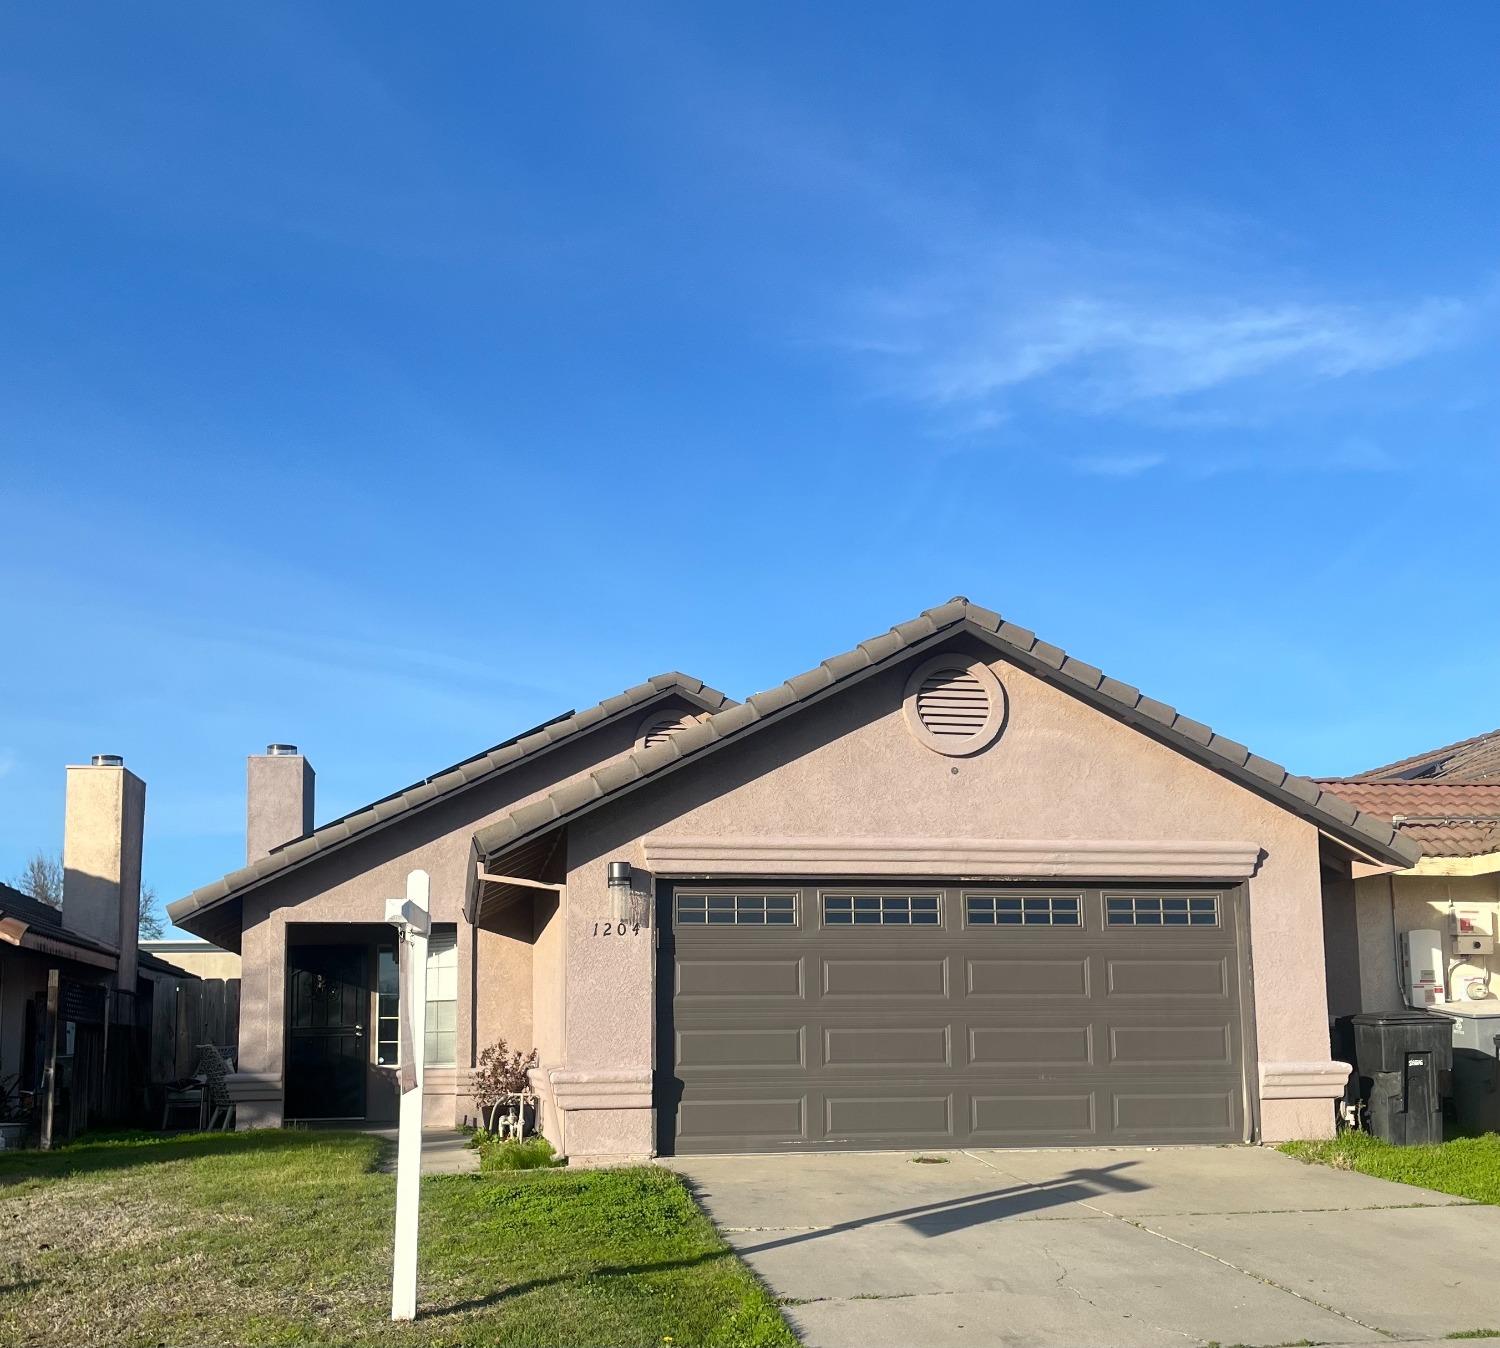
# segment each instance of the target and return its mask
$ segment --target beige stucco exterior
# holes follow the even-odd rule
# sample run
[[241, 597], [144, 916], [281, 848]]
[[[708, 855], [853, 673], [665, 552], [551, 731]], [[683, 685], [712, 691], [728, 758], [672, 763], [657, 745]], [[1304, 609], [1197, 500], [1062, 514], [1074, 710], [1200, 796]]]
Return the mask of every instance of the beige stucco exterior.
[[136, 986], [137, 932], [146, 783], [119, 763], [68, 766], [65, 811], [63, 921], [71, 929], [101, 942], [118, 953], [118, 985], [126, 989]]
[[[1500, 930], [1500, 873], [1445, 874], [1452, 866], [1436, 867], [1426, 860], [1413, 870], [1367, 875], [1353, 881], [1358, 934], [1361, 1011], [1387, 1011], [1400, 1009], [1404, 1003], [1398, 979], [1398, 934], [1419, 929], [1436, 929], [1447, 942], [1454, 930], [1455, 910], [1473, 909], [1486, 916], [1490, 935]], [[1465, 960], [1453, 956], [1447, 972], [1447, 1001], [1467, 1001], [1465, 985], [1469, 979], [1485, 978], [1491, 999], [1500, 994], [1495, 957], [1475, 956]]]
[[[1005, 688], [1009, 709], [998, 740], [969, 758], [936, 753], [913, 734], [901, 707], [910, 668], [929, 653], [903, 660], [571, 821], [560, 845], [560, 888], [531, 891], [478, 930], [463, 919], [475, 831], [566, 781], [632, 750], [642, 727], [640, 713], [606, 721], [505, 774], [265, 882], [243, 897], [240, 1126], [282, 1120], [287, 949], [300, 924], [378, 924], [412, 868], [429, 872], [433, 921], [458, 925], [457, 1064], [427, 1074], [426, 1114], [432, 1124], [474, 1119], [467, 1080], [477, 1050], [499, 1038], [539, 1051], [543, 1128], [557, 1146], [575, 1159], [601, 1161], [648, 1156], [654, 1151], [655, 987], [660, 977], [653, 930], [601, 936], [616, 913], [605, 880], [609, 860], [629, 860], [647, 897], [654, 884], [653, 861], [687, 839], [699, 850], [733, 839], [741, 849], [730, 875], [791, 874], [813, 853], [854, 877], [894, 838], [925, 861], [911, 875], [969, 875], [975, 849], [988, 850], [989, 876], [1024, 855], [1028, 874], [1067, 874], [1109, 880], [1126, 851], [1139, 878], [1233, 878], [1245, 885], [1253, 998], [1247, 1006], [1247, 1102], [1257, 1139], [1330, 1135], [1344, 1073], [1329, 1062], [1320, 835], [1315, 825], [997, 656], [970, 636], [952, 644], [987, 661]], [[655, 711], [689, 710], [667, 698]], [[900, 862], [886, 861], [880, 874], [900, 873]]]
[[155, 955], [176, 967], [201, 979], [238, 979], [241, 975], [241, 957], [237, 952], [227, 951], [202, 941], [163, 940], [140, 941], [140, 950]]
[[[1252, 843], [1264, 854], [1248, 885], [1258, 1068], [1277, 1084], [1256, 1092], [1260, 1135], [1265, 1140], [1330, 1135], [1342, 1074], [1308, 1069], [1329, 1060], [1318, 833], [1312, 825], [1004, 661], [994, 662], [1010, 698], [1009, 722], [995, 745], [970, 759], [932, 754], [911, 735], [901, 711], [905, 666], [872, 678], [822, 705], [757, 734], [743, 746], [707, 758], [570, 826], [564, 946], [540, 978], [565, 983], [565, 1093], [585, 1104], [563, 1109], [555, 1140], [570, 1151], [612, 1156], [648, 1154], [654, 1141], [649, 1089], [653, 1062], [654, 943], [647, 938], [598, 939], [592, 932], [611, 915], [604, 863], [623, 858], [645, 871], [648, 835], [861, 839], [875, 836]], [[589, 1091], [590, 1077], [630, 1102], [610, 1105], [606, 1094]]]
[[[640, 716], [634, 714], [574, 738], [487, 784], [440, 803], [410, 820], [294, 870], [246, 896], [243, 904], [240, 1072], [232, 1086], [239, 1100], [240, 1127], [275, 1125], [283, 1120], [286, 953], [291, 924], [383, 924], [386, 899], [404, 894], [407, 874], [415, 868], [428, 871], [432, 922], [458, 926], [457, 1054], [454, 1067], [429, 1069], [424, 1085], [426, 1119], [434, 1126], [477, 1121], [466, 1083], [478, 1052], [501, 1037], [513, 1048], [546, 1042], [552, 1054], [562, 1053], [556, 1030], [557, 988], [533, 984], [533, 950], [549, 951], [556, 939], [544, 933], [549, 899], [508, 909], [491, 930], [477, 930], [462, 919], [462, 906], [472, 867], [471, 842], [475, 829], [564, 781], [632, 749]], [[667, 698], [662, 707], [686, 712], [687, 704]]]

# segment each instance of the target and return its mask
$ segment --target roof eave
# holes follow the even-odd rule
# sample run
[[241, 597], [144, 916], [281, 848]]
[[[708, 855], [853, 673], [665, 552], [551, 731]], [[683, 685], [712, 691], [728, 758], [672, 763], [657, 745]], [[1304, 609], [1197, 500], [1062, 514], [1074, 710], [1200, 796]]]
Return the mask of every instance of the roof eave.
[[583, 815], [759, 729], [959, 635], [973, 634], [1033, 675], [1055, 685], [1311, 823], [1350, 846], [1392, 864], [1411, 866], [1421, 855], [1421, 849], [1383, 820], [1357, 810], [1307, 778], [1300, 777], [1102, 672], [988, 610], [956, 600], [929, 611], [748, 700], [739, 707], [716, 713], [695, 727], [650, 750], [641, 750], [569, 786], [570, 797], [558, 800], [556, 792], [475, 832], [476, 853], [485, 863], [530, 837]]
[[[677, 696], [710, 713], [737, 705], [731, 698], [702, 681], [675, 671], [653, 676], [638, 685], [556, 724], [573, 723], [568, 729], [484, 772], [469, 775], [446, 790], [425, 792], [422, 798], [402, 808], [390, 808], [387, 800], [331, 825], [344, 831], [321, 845], [313, 844], [321, 829], [167, 905], [166, 913], [173, 924], [224, 947], [228, 926], [195, 922], [195, 916], [220, 907], [294, 871], [315, 858], [326, 856], [357, 840], [372, 836], [394, 823], [407, 820], [440, 801], [446, 804], [472, 788], [492, 782], [518, 765], [535, 763], [554, 749], [573, 742], [577, 736], [642, 710], [657, 701]], [[366, 812], [376, 816], [369, 823], [350, 829], [346, 821]], [[423, 783], [408, 790], [414, 796], [430, 784]]]

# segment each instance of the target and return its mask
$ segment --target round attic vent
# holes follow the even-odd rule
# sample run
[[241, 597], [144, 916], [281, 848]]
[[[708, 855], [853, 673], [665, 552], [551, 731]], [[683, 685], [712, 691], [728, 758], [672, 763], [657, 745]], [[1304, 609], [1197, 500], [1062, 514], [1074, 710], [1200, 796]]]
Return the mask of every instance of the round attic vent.
[[1006, 712], [1006, 692], [991, 669], [982, 662], [948, 654], [936, 656], [918, 667], [908, 681], [904, 701], [905, 718], [913, 735], [928, 748], [945, 755], [960, 756], [975, 753], [992, 743], [1002, 728]]
[[639, 748], [651, 748], [666, 742], [674, 734], [686, 728], [690, 722], [686, 714], [668, 715], [657, 714], [647, 719], [643, 724], [638, 734]]

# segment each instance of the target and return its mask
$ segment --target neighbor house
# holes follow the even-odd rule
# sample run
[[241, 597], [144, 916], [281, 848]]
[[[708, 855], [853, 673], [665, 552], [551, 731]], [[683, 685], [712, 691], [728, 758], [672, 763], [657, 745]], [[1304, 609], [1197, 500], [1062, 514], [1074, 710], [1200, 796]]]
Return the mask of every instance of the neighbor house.
[[1362, 810], [1390, 819], [1399, 835], [1421, 845], [1422, 856], [1406, 867], [1360, 865], [1349, 883], [1354, 902], [1341, 910], [1354, 926], [1341, 938], [1358, 951], [1358, 960], [1331, 961], [1330, 1004], [1333, 1012], [1398, 1010], [1405, 1001], [1398, 943], [1402, 933], [1423, 929], [1438, 932], [1446, 956], [1436, 970], [1438, 1002], [1485, 1003], [1500, 996], [1493, 947], [1500, 919], [1500, 731], [1493, 731], [1347, 778], [1325, 779], [1319, 783]]
[[560, 1150], [582, 1161], [690, 1151], [1239, 1141], [1328, 1135], [1349, 1068], [1330, 1059], [1323, 922], [1339, 922], [1354, 866], [1410, 868], [1420, 848], [1384, 821], [963, 599], [955, 599], [740, 704], [684, 674], [661, 675], [584, 711], [570, 713], [314, 830], [311, 768], [287, 745], [250, 759], [247, 865], [170, 906], [176, 924], [243, 957], [238, 1122], [393, 1118], [398, 1048], [394, 937], [383, 913], [414, 867], [429, 872], [435, 925], [428, 988], [426, 1118], [446, 1125], [473, 1116], [467, 1084], [479, 1050], [497, 1039], [538, 1050], [542, 1127]]
[[241, 962], [238, 953], [223, 950], [200, 939], [156, 938], [138, 942], [140, 951], [162, 959], [200, 979], [239, 979]]
[[[183, 969], [138, 946], [138, 916], [146, 784], [113, 755], [95, 755], [90, 764], [67, 767], [61, 907], [56, 907], [0, 883], [0, 1077], [28, 1101], [38, 1100], [53, 1080], [57, 1084], [59, 1105], [53, 1132], [59, 1138], [103, 1121], [139, 1123], [147, 1086], [143, 1063], [128, 1061], [119, 1052], [109, 1064], [110, 1027], [145, 1029], [157, 981], [175, 984], [190, 977]], [[56, 1063], [49, 1081], [47, 1061]]]

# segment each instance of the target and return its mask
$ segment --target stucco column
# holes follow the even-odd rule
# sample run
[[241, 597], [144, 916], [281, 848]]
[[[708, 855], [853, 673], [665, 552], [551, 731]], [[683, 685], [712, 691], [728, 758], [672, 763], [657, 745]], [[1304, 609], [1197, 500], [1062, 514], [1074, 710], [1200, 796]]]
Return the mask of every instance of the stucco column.
[[643, 1159], [656, 1153], [653, 1099], [655, 926], [617, 923], [606, 875], [608, 860], [630, 860], [636, 868], [637, 888], [649, 883], [638, 843], [571, 866], [568, 888], [566, 1062], [549, 1073], [555, 1104], [562, 1113], [562, 1137], [569, 1158], [584, 1161]]
[[236, 1101], [236, 1125], [240, 1128], [280, 1126], [283, 1121], [284, 1087], [284, 1004], [286, 973], [286, 924], [252, 898], [244, 904], [238, 1072], [227, 1083]]
[[1342, 1095], [1348, 1066], [1332, 1062], [1323, 938], [1322, 899], [1317, 834], [1307, 828], [1299, 833], [1290, 830], [1268, 854], [1261, 870], [1248, 885], [1257, 1039], [1260, 1139], [1266, 1142], [1331, 1137], [1335, 1130], [1334, 1101]]
[[475, 1038], [477, 986], [476, 967], [477, 942], [474, 926], [460, 916], [457, 925], [457, 989], [455, 1067], [455, 1085], [453, 1105], [453, 1124], [461, 1125], [466, 1116], [475, 1116], [469, 1093], [470, 1076], [475, 1066]]

